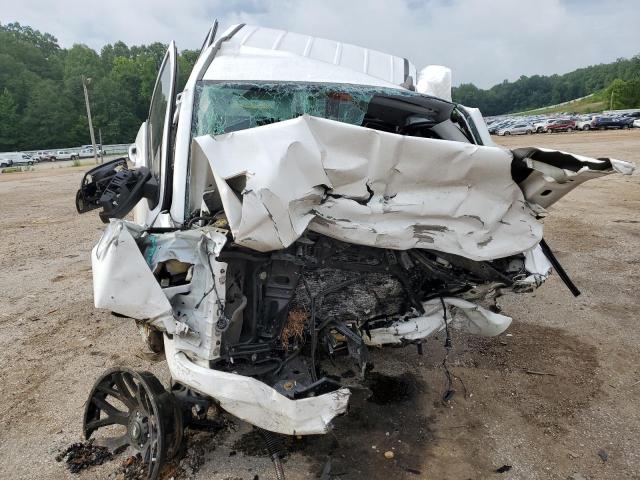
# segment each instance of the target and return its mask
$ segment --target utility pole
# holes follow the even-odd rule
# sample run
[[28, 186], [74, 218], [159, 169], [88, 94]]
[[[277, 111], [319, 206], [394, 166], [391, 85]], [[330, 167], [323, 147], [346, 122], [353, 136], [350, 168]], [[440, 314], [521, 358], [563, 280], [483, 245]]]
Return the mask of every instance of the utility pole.
[[100, 163], [103, 163], [103, 145], [102, 140], [101, 129], [99, 129], [99, 139], [100, 151], [99, 156], [100, 154]]
[[94, 132], [92, 122], [88, 93], [87, 84], [91, 82], [91, 78], [87, 78], [82, 74], [82, 81], [84, 92], [85, 101], [91, 139], [93, 148], [94, 156], [95, 163], [98, 164], [97, 151]]

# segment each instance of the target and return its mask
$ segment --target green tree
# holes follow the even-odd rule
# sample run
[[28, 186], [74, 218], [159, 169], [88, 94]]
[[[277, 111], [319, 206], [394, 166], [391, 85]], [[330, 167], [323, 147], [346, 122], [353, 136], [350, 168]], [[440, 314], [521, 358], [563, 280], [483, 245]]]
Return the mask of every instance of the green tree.
[[16, 150], [19, 143], [19, 137], [17, 106], [12, 96], [6, 88], [0, 95], [0, 151], [11, 151]]
[[[640, 54], [628, 59], [617, 59], [614, 63], [595, 65], [578, 69], [563, 75], [540, 76], [536, 75], [530, 77], [522, 76], [514, 82], [505, 81], [488, 89], [479, 89], [472, 84], [464, 84], [452, 89], [453, 100], [466, 105], [480, 108], [485, 115], [495, 115], [538, 108], [564, 102], [598, 92], [603, 93], [605, 89], [617, 79], [626, 82], [631, 82], [640, 79]], [[634, 106], [632, 87], [628, 86], [622, 89], [618, 108], [630, 108]]]
[[27, 145], [32, 148], [54, 148], [58, 146], [72, 145], [75, 139], [71, 138], [69, 134], [73, 126], [73, 121], [77, 118], [73, 111], [72, 102], [66, 97], [60, 94], [60, 86], [51, 80], [45, 79], [38, 82], [33, 89], [27, 105], [21, 117], [20, 128], [22, 133], [21, 140], [23, 145]]
[[[89, 143], [89, 137], [81, 76], [92, 77], [92, 82], [88, 85], [95, 130], [102, 130], [104, 143], [124, 143], [133, 141], [141, 123], [146, 119], [158, 71], [168, 45], [158, 42], [147, 45], [129, 46], [119, 41], [104, 46], [99, 53], [85, 45], [77, 44], [68, 49], [62, 49], [54, 36], [17, 23], [0, 25], [0, 150], [22, 150], [46, 148], [60, 148]], [[454, 101], [479, 108], [488, 115], [531, 109], [565, 101], [595, 92], [610, 99], [613, 92], [613, 108], [640, 107], [640, 54], [628, 59], [619, 59], [609, 64], [593, 65], [562, 75], [540, 76], [522, 76], [514, 82], [504, 81], [488, 89], [480, 89], [472, 84], [463, 84], [453, 89]], [[200, 52], [193, 50], [183, 50], [178, 57], [178, 91], [182, 90]]]
[[640, 107], [640, 79], [636, 79], [625, 81], [618, 78], [611, 83], [604, 93], [604, 98], [610, 102], [610, 108], [616, 109], [620, 109]]

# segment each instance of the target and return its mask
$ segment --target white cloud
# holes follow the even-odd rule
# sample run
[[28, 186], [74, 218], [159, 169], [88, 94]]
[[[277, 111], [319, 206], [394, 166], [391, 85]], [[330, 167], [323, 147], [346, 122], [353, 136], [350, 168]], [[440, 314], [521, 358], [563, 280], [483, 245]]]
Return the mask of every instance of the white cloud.
[[178, 0], [69, 0], [54, 2], [43, 0], [0, 0], [0, 22], [17, 21], [54, 34], [65, 47], [80, 41], [98, 50], [106, 43], [122, 40], [129, 44], [176, 40], [180, 48], [198, 48], [207, 29], [216, 15], [224, 25], [239, 22], [256, 23], [363, 45], [410, 58], [419, 67], [429, 64], [445, 64], [453, 69], [454, 83], [472, 82], [479, 86], [488, 87], [506, 78], [512, 80], [524, 75], [563, 73], [589, 64], [610, 62], [621, 56], [629, 57], [640, 52], [637, 30], [640, 20], [640, 4], [635, 0], [610, 0], [606, 2], [565, 0], [300, 0]]

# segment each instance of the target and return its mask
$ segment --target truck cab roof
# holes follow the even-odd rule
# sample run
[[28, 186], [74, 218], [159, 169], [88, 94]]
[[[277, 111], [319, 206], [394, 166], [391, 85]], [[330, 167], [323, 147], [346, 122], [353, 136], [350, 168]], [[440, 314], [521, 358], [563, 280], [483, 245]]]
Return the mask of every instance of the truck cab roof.
[[236, 81], [272, 81], [325, 82], [354, 84], [398, 88], [410, 77], [416, 82], [416, 68], [408, 59], [370, 49], [341, 42], [280, 30], [251, 25], [236, 25], [229, 28], [221, 37], [232, 35], [229, 39], [222, 43], [201, 79], [207, 80]]

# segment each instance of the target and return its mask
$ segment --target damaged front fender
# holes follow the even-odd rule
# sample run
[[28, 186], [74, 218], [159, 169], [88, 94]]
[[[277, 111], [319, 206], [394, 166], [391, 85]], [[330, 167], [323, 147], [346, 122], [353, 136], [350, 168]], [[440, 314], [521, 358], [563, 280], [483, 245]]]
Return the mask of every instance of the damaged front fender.
[[95, 307], [109, 310], [124, 316], [146, 321], [171, 333], [175, 332], [175, 324], [171, 305], [144, 259], [134, 237], [139, 237], [142, 232], [141, 228], [134, 224], [119, 220], [111, 220], [99, 241], [92, 251], [92, 269]]

